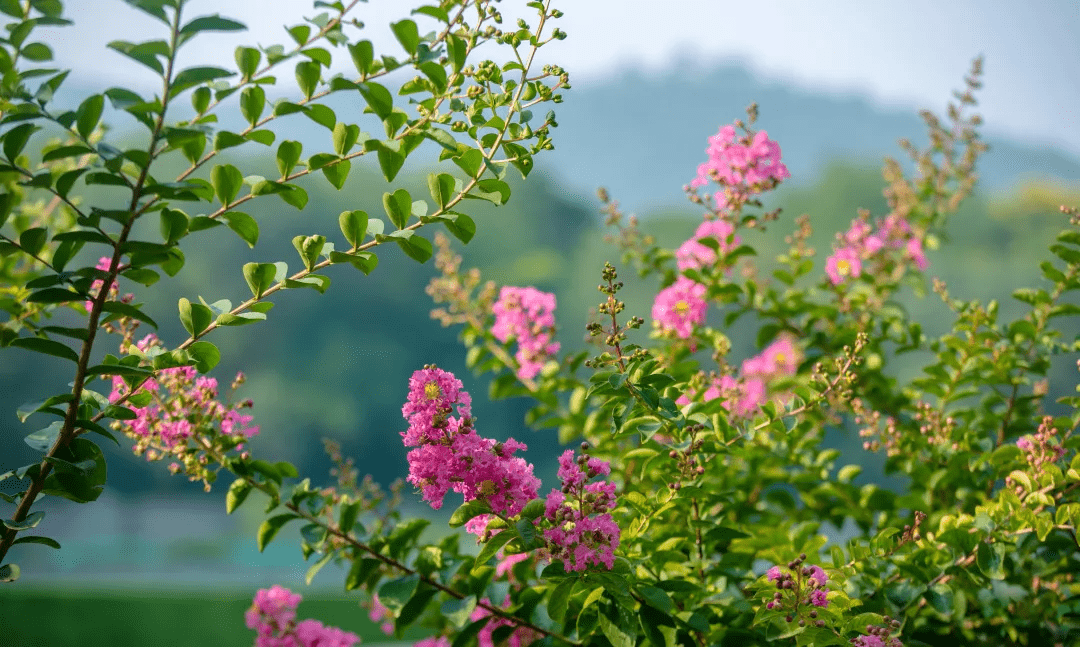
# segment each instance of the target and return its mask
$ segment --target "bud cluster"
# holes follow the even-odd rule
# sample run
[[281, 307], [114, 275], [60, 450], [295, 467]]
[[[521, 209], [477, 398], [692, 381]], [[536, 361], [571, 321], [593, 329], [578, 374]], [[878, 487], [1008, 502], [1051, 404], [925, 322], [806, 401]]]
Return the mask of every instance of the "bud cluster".
[[807, 557], [804, 552], [797, 558], [787, 563], [787, 571], [782, 570], [779, 566], [772, 567], [767, 573], [768, 580], [775, 582], [776, 590], [771, 600], [765, 604], [768, 610], [784, 610], [788, 612], [784, 619], [789, 623], [798, 621], [799, 626], [805, 626], [809, 621], [819, 627], [824, 626], [824, 621], [817, 619], [818, 614], [815, 608], [828, 608], [827, 589], [828, 575], [817, 565], [803, 565]]
[[865, 628], [865, 635], [851, 639], [851, 644], [855, 647], [904, 647], [898, 638], [891, 637], [891, 634], [900, 628], [900, 622], [892, 617], [883, 615], [884, 625], [867, 625]]

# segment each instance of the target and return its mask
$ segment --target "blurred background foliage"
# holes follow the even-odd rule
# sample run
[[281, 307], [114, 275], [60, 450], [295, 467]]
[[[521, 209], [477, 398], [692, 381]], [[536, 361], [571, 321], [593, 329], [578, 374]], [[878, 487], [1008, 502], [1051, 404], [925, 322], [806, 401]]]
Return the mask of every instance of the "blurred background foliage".
[[[764, 129], [780, 144], [794, 177], [765, 200], [765, 209], [784, 208], [765, 233], [743, 232], [744, 241], [759, 248], [758, 264], [767, 271], [799, 214], [809, 214], [820, 269], [837, 231], [845, 230], [859, 207], [880, 218], [887, 212], [880, 169], [882, 155], [902, 156], [895, 140], [904, 136], [922, 145], [922, 126], [914, 115], [885, 112], [864, 102], [761, 85], [744, 73], [725, 68], [691, 78], [622, 76], [579, 95], [571, 91], [555, 132], [556, 152], [539, 158], [528, 182], [513, 181], [513, 197], [506, 207], [471, 202], [467, 210], [477, 222], [477, 236], [461, 251], [465, 267], [476, 267], [497, 285], [532, 285], [558, 295], [556, 314], [563, 353], [585, 347], [585, 325], [600, 296], [595, 287], [606, 259], [620, 265], [627, 311], [648, 319], [657, 286], [621, 266], [618, 252], [606, 243], [593, 178], [638, 212], [644, 230], [672, 249], [688, 237], [700, 220], [700, 210], [679, 197], [703, 156], [706, 138], [758, 100]], [[123, 449], [107, 450], [110, 474], [106, 494], [90, 507], [46, 500], [44, 509], [65, 508], [46, 523], [64, 550], [24, 549], [19, 559], [28, 575], [16, 586], [0, 588], [0, 645], [238, 645], [252, 639], [241, 618], [256, 588], [277, 582], [306, 593], [299, 617], [314, 617], [379, 641], [355, 600], [326, 593], [340, 591], [341, 577], [331, 567], [319, 576], [309, 602], [296, 542], [283, 539], [262, 555], [255, 551], [254, 529], [262, 519], [255, 505], [228, 519], [223, 512], [224, 482], [208, 494]], [[317, 484], [330, 482], [321, 437], [336, 438], [361, 472], [386, 485], [406, 472], [401, 409], [411, 372], [431, 362], [458, 375], [473, 395], [478, 428], [487, 436], [516, 438], [530, 445], [526, 455], [548, 486], [554, 481], [557, 443], [553, 429], [535, 433], [523, 425], [528, 400], [488, 401], [488, 377], [467, 372], [456, 330], [442, 328], [428, 316], [433, 305], [423, 290], [435, 271], [433, 262], [421, 265], [384, 246], [377, 270], [367, 277], [345, 266], [327, 268], [333, 282], [327, 295], [296, 289], [277, 296], [267, 322], [213, 333], [224, 358], [213, 374], [225, 385], [239, 369], [249, 377], [239, 397], [251, 397], [261, 433], [250, 445], [257, 458], [291, 461]], [[1014, 288], [1041, 283], [1038, 265], [1062, 223], [1058, 204], [1080, 204], [1080, 185], [1057, 178], [1077, 178], [1078, 161], [1057, 151], [993, 139], [980, 173], [988, 179], [950, 220], [947, 241], [928, 253], [930, 276], [943, 278], [954, 298], [1001, 301], [1003, 319], [1020, 312], [1009, 295]], [[253, 250], [223, 227], [192, 236], [184, 271], [149, 290], [123, 284], [162, 326], [158, 334], [169, 345], [185, 337], [175, 314], [177, 298], [240, 299], [247, 291], [239, 269], [245, 262], [297, 261], [290, 240], [297, 234], [324, 233], [337, 240], [337, 213], [359, 208], [379, 217], [384, 183], [375, 169], [359, 164], [340, 193], [318, 176], [307, 184], [311, 200], [301, 213], [270, 196], [247, 209], [259, 222], [262, 238]], [[66, 383], [70, 377], [22, 350], [8, 349], [0, 361], [0, 472], [25, 464], [36, 456], [21, 440], [38, 420], [19, 425], [14, 408]], [[919, 298], [907, 292], [903, 303], [931, 335], [945, 331], [950, 315], [935, 295]], [[867, 468], [860, 479], [902, 485], [883, 479], [878, 458], [863, 451], [854, 430], [837, 431], [830, 441]], [[754, 353], [753, 322], [744, 318], [729, 332], [737, 360]], [[1063, 358], [1051, 379], [1051, 397], [1074, 390], [1074, 359]], [[415, 168], [403, 186], [422, 195], [425, 169]], [[238, 153], [233, 160], [247, 174], [272, 172]], [[295, 139], [313, 136], [296, 120], [278, 132]], [[152, 636], [130, 620], [146, 615], [157, 618]], [[188, 595], [160, 588], [162, 583], [186, 583], [196, 591]], [[105, 340], [99, 352], [115, 352], [115, 340]], [[913, 354], [899, 372], [917, 370]], [[713, 310], [709, 321], [717, 326], [723, 316]], [[685, 104], [692, 118], [675, 118]], [[219, 587], [202, 594], [207, 581]]]

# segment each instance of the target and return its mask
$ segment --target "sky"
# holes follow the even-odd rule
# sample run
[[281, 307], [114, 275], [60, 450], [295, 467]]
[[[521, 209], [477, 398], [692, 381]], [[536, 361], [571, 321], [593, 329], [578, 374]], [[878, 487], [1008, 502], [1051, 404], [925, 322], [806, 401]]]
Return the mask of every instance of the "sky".
[[[570, 37], [546, 48], [542, 62], [560, 63], [578, 85], [598, 83], [626, 68], [645, 69], [657, 74], [686, 72], [687, 67], [740, 63], [761, 77], [827, 93], [863, 96], [885, 108], [942, 110], [976, 55], [985, 55], [985, 88], [979, 101], [988, 134], [1005, 136], [1080, 154], [1080, 43], [1080, 3], [1075, 0], [907, 0], [899, 2], [772, 0], [763, 11], [758, 3], [704, 0], [554, 0], [565, 14], [558, 24]], [[118, 82], [152, 89], [149, 75], [104, 45], [115, 39], [137, 41], [159, 37], [161, 26], [119, 0], [65, 0], [66, 13], [77, 25], [52, 31], [45, 41], [53, 47], [59, 63], [72, 68], [74, 76], [107, 87]], [[232, 50], [238, 42], [268, 44], [289, 42], [282, 25], [293, 25], [315, 14], [310, 0], [189, 0], [186, 10], [190, 16], [216, 13], [242, 21], [250, 28], [247, 34], [213, 34], [194, 42], [186, 53], [186, 64], [232, 64]], [[354, 10], [374, 44], [394, 47], [386, 24], [402, 17], [401, 6], [415, 7], [421, 0], [371, 0]], [[525, 0], [503, 0], [500, 6], [509, 18]]]

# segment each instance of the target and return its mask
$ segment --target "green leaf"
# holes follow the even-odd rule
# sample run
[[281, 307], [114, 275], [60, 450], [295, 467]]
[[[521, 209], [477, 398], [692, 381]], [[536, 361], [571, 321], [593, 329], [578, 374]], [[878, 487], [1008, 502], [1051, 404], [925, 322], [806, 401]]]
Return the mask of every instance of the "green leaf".
[[267, 544], [272, 540], [282, 527], [290, 521], [299, 518], [297, 514], [287, 513], [272, 517], [264, 521], [260, 526], [257, 533], [257, 543], [259, 551], [263, 552]]
[[977, 549], [976, 560], [978, 567], [986, 577], [995, 580], [1003, 580], [1006, 574], [1004, 568], [1004, 558], [1006, 551], [1006, 547], [1000, 543], [989, 544], [985, 542], [980, 542]]
[[216, 366], [220, 360], [220, 353], [216, 346], [210, 342], [204, 341], [196, 341], [188, 348], [188, 352], [195, 361], [195, 368], [201, 373], [206, 374]]
[[180, 319], [184, 327], [192, 337], [198, 337], [210, 324], [214, 318], [212, 311], [206, 306], [201, 304], [192, 304], [187, 298], [179, 298], [179, 313]]
[[[244, 24], [228, 18], [223, 18], [218, 14], [214, 14], [195, 18], [182, 27], [179, 33], [183, 36], [192, 36], [203, 31], [242, 31], [248, 29]], [[181, 39], [182, 42], [187, 39]]]
[[336, 116], [333, 110], [324, 105], [318, 104], [313, 104], [306, 107], [304, 112], [307, 117], [316, 123], [332, 131], [336, 124]]
[[640, 586], [638, 591], [646, 603], [669, 616], [674, 608], [673, 602], [664, 590], [653, 586]]
[[452, 527], [460, 527], [473, 518], [482, 514], [490, 514], [492, 511], [489, 505], [484, 500], [476, 499], [463, 503], [452, 515], [448, 523]]
[[25, 300], [29, 303], [45, 303], [49, 304], [66, 303], [85, 300], [87, 296], [62, 288], [46, 288], [46, 289], [35, 291]]
[[262, 297], [263, 293], [273, 284], [277, 269], [274, 264], [268, 263], [248, 263], [243, 266], [243, 274], [248, 285], [253, 294], [257, 299]]
[[616, 622], [609, 619], [605, 613], [599, 613], [599, 620], [600, 626], [604, 635], [612, 645], [614, 647], [634, 647], [634, 639]]
[[415, 22], [409, 19], [405, 19], [395, 23], [391, 23], [391, 28], [396, 38], [406, 51], [411, 55], [416, 55], [419, 42], [419, 35], [417, 26]]
[[169, 57], [169, 44], [162, 40], [150, 41], [136, 44], [121, 40], [109, 42], [107, 47], [153, 70], [159, 75], [164, 75], [164, 67], [158, 57]]
[[432, 255], [433, 251], [431, 243], [425, 238], [412, 230], [399, 230], [389, 235], [401, 248], [404, 253], [415, 260], [420, 263], [425, 263]]
[[326, 165], [321, 169], [324, 175], [331, 184], [338, 190], [342, 189], [351, 169], [351, 160], [343, 158], [336, 163]]
[[286, 140], [279, 144], [277, 155], [277, 165], [283, 179], [288, 177], [292, 172], [299, 160], [302, 150], [302, 144], [297, 141]]
[[954, 595], [950, 586], [946, 583], [942, 582], [938, 582], [929, 588], [924, 595], [933, 608], [940, 613], [947, 616], [951, 616], [955, 608]]
[[504, 204], [509, 199], [511, 191], [509, 186], [503, 181], [493, 178], [488, 178], [477, 182], [476, 188], [465, 195], [466, 198], [481, 199], [486, 200], [500, 206]]
[[557, 621], [561, 621], [565, 616], [568, 606], [570, 597], [577, 582], [575, 578], [568, 578], [560, 582], [553, 590], [548, 600], [547, 610], [550, 617]]
[[474, 236], [476, 232], [476, 225], [472, 218], [466, 214], [454, 212], [448, 212], [437, 217], [438, 220], [442, 221], [450, 233], [463, 242], [467, 244]]
[[25, 45], [20, 52], [23, 57], [28, 60], [37, 62], [53, 60], [53, 52], [45, 43], [36, 42]]
[[24, 441], [32, 448], [43, 453], [47, 453], [55, 443], [61, 432], [63, 427], [63, 421], [59, 420], [53, 422], [47, 427], [31, 433], [24, 437]]
[[330, 253], [330, 259], [332, 263], [349, 263], [367, 275], [371, 273], [378, 263], [378, 259], [375, 254], [368, 252], [359, 252], [355, 254], [348, 254], [335, 251]]
[[260, 51], [254, 48], [241, 46], [236, 48], [234, 56], [235, 60], [244, 80], [250, 79], [257, 71], [262, 55]]
[[44, 247], [48, 238], [48, 233], [46, 228], [42, 227], [36, 227], [25, 230], [19, 235], [19, 244], [26, 253], [32, 256], [38, 255]]
[[92, 133], [99, 122], [102, 115], [104, 104], [104, 99], [103, 95], [97, 94], [89, 97], [82, 102], [76, 111], [76, 129], [83, 138], [88, 138]]
[[392, 193], [384, 193], [383, 198], [383, 206], [390, 220], [399, 230], [404, 228], [411, 214], [412, 199], [409, 193], [404, 189], [398, 189]]
[[325, 244], [325, 236], [306, 236], [300, 235], [293, 238], [292, 243], [300, 255], [306, 269], [310, 271], [314, 268]]
[[359, 515], [361, 506], [361, 502], [356, 501], [343, 505], [340, 508], [339, 527], [343, 532], [347, 533], [352, 532]]
[[297, 279], [286, 279], [284, 283], [286, 289], [293, 289], [305, 287], [309, 287], [316, 290], [320, 293], [324, 293], [328, 289], [331, 282], [329, 277], [317, 274], [311, 274]]
[[39, 544], [48, 546], [59, 550], [61, 546], [56, 540], [43, 536], [24, 536], [15, 540], [11, 545], [22, 544]]
[[235, 232], [252, 249], [258, 241], [260, 231], [257, 222], [250, 216], [244, 212], [227, 211], [222, 216], [229, 228]]
[[159, 214], [161, 234], [166, 244], [174, 244], [188, 233], [189, 223], [189, 219], [183, 211], [173, 209], [165, 208]]
[[75, 144], [77, 145], [63, 146], [51, 150], [43, 155], [42, 162], [48, 162], [88, 154], [95, 154], [95, 151], [81, 144]]
[[79, 355], [73, 350], [62, 343], [49, 339], [34, 337], [21, 337], [13, 340], [10, 344], [12, 346], [36, 352], [55, 356], [70, 360], [74, 362], [79, 362]]
[[374, 58], [374, 52], [372, 43], [366, 40], [362, 40], [347, 46], [355, 66], [361, 77], [366, 77], [371, 71]]
[[443, 616], [447, 618], [453, 626], [459, 629], [464, 626], [475, 609], [477, 604], [475, 596], [468, 596], [461, 599], [457, 599], [453, 598], [443, 603], [440, 610]]
[[429, 190], [435, 203], [440, 210], [446, 209], [448, 204], [454, 196], [457, 182], [454, 177], [447, 174], [437, 174], [433, 173], [428, 175], [428, 184]]
[[334, 556], [334, 551], [328, 551], [325, 555], [309, 567], [305, 575], [305, 584], [310, 585], [312, 580], [319, 570], [329, 562]]
[[354, 249], [362, 244], [367, 230], [368, 222], [368, 214], [360, 210], [354, 210], [352, 211], [343, 211], [339, 216], [339, 226], [346, 239]]
[[236, 197], [243, 183], [243, 177], [241, 171], [234, 166], [227, 164], [215, 166], [211, 172], [211, 183], [214, 189], [216, 195], [223, 206], [228, 206]]
[[397, 579], [385, 582], [378, 590], [379, 601], [397, 617], [416, 591], [419, 583], [419, 574], [414, 573]]
[[477, 178], [484, 167], [485, 160], [480, 150], [471, 148], [451, 160], [460, 167], [470, 178]]
[[212, 96], [211, 90], [207, 87], [200, 87], [193, 92], [191, 99], [192, 105], [197, 114], [201, 114], [205, 113], [209, 106]]
[[359, 588], [378, 567], [382, 562], [372, 558], [360, 558], [354, 560], [345, 581], [345, 590], [350, 591]]
[[202, 66], [184, 69], [176, 75], [170, 88], [170, 91], [174, 96], [193, 86], [206, 82], [215, 80], [221, 78], [225, 78], [235, 75], [231, 71], [215, 67]]
[[346, 155], [355, 145], [359, 137], [360, 131], [359, 126], [354, 124], [347, 125], [342, 122], [335, 125], [332, 135], [333, 146], [339, 156]]
[[297, 63], [295, 70], [295, 76], [300, 88], [306, 99], [311, 99], [312, 95], [314, 94], [321, 76], [322, 66], [315, 62], [311, 61], [305, 61]]
[[240, 104], [241, 112], [245, 119], [253, 126], [256, 124], [261, 116], [266, 104], [265, 92], [260, 86], [249, 86], [242, 91], [240, 97]]
[[521, 539], [523, 548], [529, 550], [538, 546], [537, 532], [532, 520], [528, 518], [520, 518], [514, 525], [517, 534]]
[[517, 533], [507, 530], [503, 530], [490, 538], [484, 545], [475, 559], [473, 567], [474, 570], [485, 564], [491, 559], [496, 556], [496, 553], [506, 544], [517, 537]]
[[368, 105], [370, 111], [375, 113], [382, 120], [386, 120], [393, 113], [393, 98], [389, 91], [383, 86], [374, 82], [359, 83], [358, 88]]

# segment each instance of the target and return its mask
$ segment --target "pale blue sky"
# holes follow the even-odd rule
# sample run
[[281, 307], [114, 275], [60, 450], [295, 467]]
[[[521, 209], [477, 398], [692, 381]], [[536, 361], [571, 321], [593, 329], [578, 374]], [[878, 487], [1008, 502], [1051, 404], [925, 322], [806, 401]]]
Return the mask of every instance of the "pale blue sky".
[[[701, 65], [739, 62], [766, 79], [789, 82], [808, 89], [866, 96], [882, 106], [915, 110], [926, 106], [940, 113], [976, 54], [986, 55], [985, 84], [979, 109], [987, 121], [986, 134], [1022, 139], [1037, 145], [1052, 144], [1080, 156], [1080, 3], [1075, 0], [906, 0], [902, 2], [773, 0], [766, 4], [715, 0], [557, 0], [565, 15], [560, 25], [571, 37], [548, 48], [544, 62], [557, 62], [567, 69], [579, 85], [599, 82], [620, 68], [639, 67], [658, 73], [675, 71], [689, 60]], [[158, 35], [155, 24], [119, 0], [66, 0], [67, 14], [76, 20], [76, 27], [53, 31], [49, 40], [62, 64], [73, 67], [85, 83], [107, 85], [150, 81], [137, 67], [104, 47], [111, 39], [146, 40]], [[247, 23], [251, 33], [215, 35], [199, 40], [188, 52], [188, 63], [232, 62], [232, 49], [237, 42], [269, 44], [288, 40], [281, 26], [314, 14], [309, 0], [189, 0], [190, 16], [219, 12]], [[357, 15], [366, 22], [377, 45], [388, 40], [385, 24], [401, 17], [402, 9], [421, 3], [407, 0], [375, 0], [360, 6]], [[509, 15], [523, 0], [503, 0], [502, 8]]]

